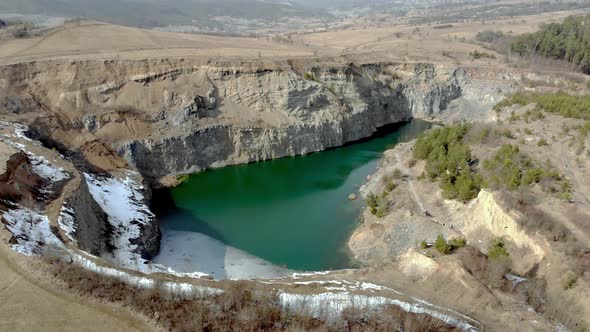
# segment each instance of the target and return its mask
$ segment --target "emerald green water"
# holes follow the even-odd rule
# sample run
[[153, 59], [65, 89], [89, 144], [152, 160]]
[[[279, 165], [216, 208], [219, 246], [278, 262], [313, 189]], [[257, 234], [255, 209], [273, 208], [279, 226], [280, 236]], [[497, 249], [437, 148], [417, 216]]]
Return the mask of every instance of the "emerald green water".
[[357, 224], [364, 201], [360, 199], [349, 201], [348, 194], [357, 192], [359, 186], [366, 182], [366, 177], [375, 171], [383, 151], [397, 143], [411, 140], [429, 127], [427, 122], [414, 120], [407, 123], [383, 129], [371, 139], [331, 150], [304, 156], [286, 158], [206, 171], [192, 175], [183, 183], [170, 191], [173, 207], [159, 213], [163, 232], [168, 230], [187, 231], [203, 233], [275, 264], [298, 270], [323, 270], [351, 267], [346, 248], [346, 241]]

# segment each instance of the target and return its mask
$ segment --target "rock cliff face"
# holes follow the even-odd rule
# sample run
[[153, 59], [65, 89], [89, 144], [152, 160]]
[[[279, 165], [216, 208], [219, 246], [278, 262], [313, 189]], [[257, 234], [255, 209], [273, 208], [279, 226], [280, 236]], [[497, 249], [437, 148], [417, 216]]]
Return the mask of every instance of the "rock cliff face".
[[[232, 74], [228, 79], [227, 74], [211, 72], [209, 76], [216, 84], [213, 90], [220, 100], [230, 99], [234, 103], [252, 110], [258, 115], [272, 115], [278, 118], [245, 127], [238, 124], [227, 124], [211, 125], [188, 134], [182, 134], [160, 139], [142, 139], [118, 145], [118, 152], [145, 174], [152, 177], [178, 173], [189, 173], [208, 168], [309, 153], [337, 146], [369, 136], [379, 127], [388, 124], [407, 120], [414, 116], [430, 116], [439, 112], [452, 100], [461, 96], [460, 83], [464, 75], [453, 70], [443, 79], [437, 76], [434, 66], [420, 66], [415, 69], [417, 75], [407, 82], [402, 82], [395, 70], [379, 65], [367, 65], [362, 67], [310, 68], [303, 79], [295, 72], [281, 72], [269, 71]], [[215, 106], [223, 109], [225, 104]]]
[[[43, 109], [44, 116], [31, 125], [40, 138], [64, 150], [81, 155], [93, 166], [107, 170], [111, 165], [100, 161], [110, 154], [119, 155], [150, 179], [198, 171], [207, 168], [308, 153], [318, 151], [370, 136], [378, 127], [416, 117], [439, 118], [450, 105], [468, 94], [470, 82], [478, 75], [465, 69], [428, 64], [392, 64], [374, 63], [358, 65], [350, 64], [272, 63], [203, 63], [181, 60], [147, 61], [99, 61], [60, 63], [37, 63], [0, 68], [0, 79], [8, 88], [12, 102]], [[473, 95], [474, 103], [491, 103]], [[20, 107], [25, 113], [30, 108]]]
[[80, 249], [97, 256], [110, 252], [115, 248], [111, 238], [114, 230], [108, 221], [108, 215], [97, 203], [89, 191], [87, 182], [81, 179], [77, 181], [77, 188], [73, 190], [62, 206], [59, 219], [61, 224], [70, 226], [72, 231], [69, 235], [75, 241]]

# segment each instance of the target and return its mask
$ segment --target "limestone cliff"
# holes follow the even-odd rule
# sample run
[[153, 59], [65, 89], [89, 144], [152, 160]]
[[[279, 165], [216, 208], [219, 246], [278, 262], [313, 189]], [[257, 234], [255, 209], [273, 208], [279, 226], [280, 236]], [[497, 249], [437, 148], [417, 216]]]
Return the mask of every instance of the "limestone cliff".
[[492, 99], [470, 93], [471, 82], [477, 82], [477, 87], [507, 84], [501, 77], [482, 77], [478, 71], [432, 64], [403, 64], [381, 63], [357, 64], [296, 62], [274, 63], [221, 63], [181, 60], [99, 61], [22, 64], [0, 68], [0, 76], [12, 101], [31, 106], [18, 108], [22, 113], [32, 109], [41, 110], [41, 117], [37, 117], [32, 126], [38, 137], [67, 152], [79, 154], [92, 166], [108, 170], [114, 166], [103, 161], [119, 155], [151, 180], [169, 175], [195, 172], [207, 168], [308, 153], [318, 151], [370, 136], [378, 127], [416, 117], [439, 119], [448, 107], [458, 108], [456, 101], [467, 96], [470, 106], [477, 104], [490, 106], [498, 91], [489, 88]]

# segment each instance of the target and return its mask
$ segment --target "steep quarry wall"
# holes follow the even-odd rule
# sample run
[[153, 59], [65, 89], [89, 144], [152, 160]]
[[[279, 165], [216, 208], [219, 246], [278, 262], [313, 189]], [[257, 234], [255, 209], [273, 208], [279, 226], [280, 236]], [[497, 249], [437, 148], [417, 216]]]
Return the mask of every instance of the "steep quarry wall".
[[149, 259], [159, 253], [160, 231], [156, 218], [149, 210], [149, 187], [142, 185], [142, 177], [135, 172], [124, 170], [102, 175], [82, 173], [68, 160], [64, 158], [56, 151], [45, 148], [40, 143], [25, 136], [27, 128], [19, 124], [0, 121], [0, 150], [3, 160], [0, 160], [0, 216], [5, 227], [11, 235], [10, 243], [15, 250], [27, 255], [39, 254], [50, 247], [63, 248], [77, 248], [122, 266], [142, 270], [144, 259]]
[[61, 205], [58, 221], [61, 226], [70, 240], [75, 241], [77, 245], [80, 249], [97, 256], [112, 251], [114, 247], [111, 237], [114, 230], [108, 221], [108, 215], [100, 207], [90, 193], [88, 188], [88, 184], [77, 173], [77, 178], [71, 182], [74, 187], [71, 192]]
[[[40, 139], [53, 143], [56, 147], [80, 154], [93, 166], [104, 169], [103, 156], [113, 153], [123, 157], [149, 179], [198, 171], [208, 168], [302, 154], [318, 151], [370, 136], [378, 127], [416, 117], [437, 118], [457, 100], [469, 95], [473, 104], [491, 104], [492, 100], [470, 93], [470, 83], [497, 85], [501, 77], [478, 79], [479, 73], [460, 68], [429, 64], [402, 64], [380, 63], [361, 64], [273, 63], [219, 63], [176, 60], [147, 60], [143, 61], [101, 61], [22, 64], [0, 68], [0, 83], [8, 89], [2, 102], [17, 106], [18, 112], [43, 111], [31, 127]], [[104, 142], [110, 151], [97, 147], [97, 142]], [[492, 95], [498, 91], [490, 89]]]

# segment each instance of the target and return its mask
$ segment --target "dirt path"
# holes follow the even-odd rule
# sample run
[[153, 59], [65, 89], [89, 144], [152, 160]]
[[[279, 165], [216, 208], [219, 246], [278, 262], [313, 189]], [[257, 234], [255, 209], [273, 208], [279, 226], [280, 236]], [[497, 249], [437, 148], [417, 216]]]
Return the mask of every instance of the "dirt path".
[[415, 191], [414, 189], [413, 182], [413, 172], [405, 166], [401, 159], [399, 152], [396, 152], [396, 160], [403, 174], [407, 174], [408, 176], [407, 181], [408, 185], [408, 189], [410, 193], [411, 198], [416, 204], [419, 208], [420, 209], [419, 214], [423, 214], [426, 210], [422, 201]]
[[560, 159], [565, 169], [568, 176], [572, 182], [572, 186], [577, 189], [576, 191], [579, 199], [578, 202], [587, 206], [590, 207], [590, 196], [589, 187], [585, 185], [583, 175], [578, 171], [574, 171], [570, 165], [570, 160], [575, 160], [575, 156], [570, 155], [568, 152], [568, 147], [565, 145], [564, 140], [560, 143], [561, 145], [559, 149]]
[[[569, 150], [565, 142], [566, 139], [561, 139], [560, 146], [558, 149], [559, 153], [559, 158], [564, 168], [565, 172], [563, 172], [568, 177], [572, 184], [572, 188], [574, 188], [574, 197], [577, 198], [575, 203], [585, 206], [584, 210], [590, 209], [590, 195], [589, 191], [590, 189], [585, 183], [585, 178], [581, 172], [573, 169], [570, 165], [570, 160], [575, 160], [575, 156], [568, 154]], [[586, 231], [577, 225], [568, 218], [559, 218], [564, 225], [580, 240], [586, 243], [590, 243], [590, 234]]]
[[423, 201], [414, 188], [414, 183], [415, 176], [411, 170], [402, 162], [399, 152], [396, 152], [395, 157], [396, 157], [396, 161], [402, 173], [407, 175], [408, 190], [410, 194], [410, 197], [414, 203], [418, 206], [419, 210], [419, 214], [423, 216], [428, 218], [430, 222], [446, 228], [462, 237], [465, 237], [462, 232], [451, 225], [447, 225], [444, 223], [436, 219], [435, 216], [431, 215], [429, 211], [425, 206]]
[[65, 293], [39, 282], [19, 268], [17, 260], [24, 258], [11, 251], [4, 243], [0, 243], [0, 305], [0, 331], [142, 331], [153, 330], [150, 326], [145, 324], [128, 312], [115, 307], [91, 302], [80, 297]]

